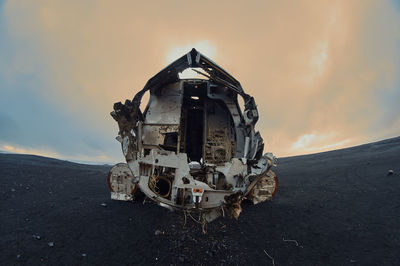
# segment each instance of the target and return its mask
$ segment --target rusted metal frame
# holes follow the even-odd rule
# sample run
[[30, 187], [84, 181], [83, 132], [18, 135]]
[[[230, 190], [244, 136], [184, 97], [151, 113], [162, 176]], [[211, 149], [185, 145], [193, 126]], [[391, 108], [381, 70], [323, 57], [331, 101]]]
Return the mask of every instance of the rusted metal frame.
[[[239, 82], [222, 68], [193, 48], [192, 51], [178, 59], [166, 67], [148, 81], [142, 90], [137, 93], [132, 101], [139, 106], [142, 98], [145, 92], [150, 89], [157, 89], [168, 83], [179, 81], [178, 73], [179, 73], [188, 68], [193, 67], [197, 67], [201, 68], [210, 75], [211, 78], [216, 82], [221, 83], [242, 96], [245, 102], [246, 109], [250, 109], [251, 110], [256, 109], [254, 98], [245, 93]], [[213, 71], [209, 70], [209, 66]]]

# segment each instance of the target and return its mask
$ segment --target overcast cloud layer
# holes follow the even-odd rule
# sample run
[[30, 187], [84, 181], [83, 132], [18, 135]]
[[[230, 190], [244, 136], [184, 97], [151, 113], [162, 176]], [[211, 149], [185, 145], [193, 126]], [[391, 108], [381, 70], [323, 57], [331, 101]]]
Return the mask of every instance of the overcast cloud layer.
[[172, 60], [187, 52], [193, 46], [210, 57], [239, 80], [246, 91], [255, 97], [260, 114], [258, 127], [266, 143], [266, 150], [282, 156], [315, 152], [349, 146], [400, 135], [400, 5], [394, 1], [245, 1], [235, 4], [230, 1], [160, 1], [154, 4], [141, 1], [66, 1], [0, 1], [0, 150], [32, 153], [78, 160], [115, 162], [123, 159], [118, 144], [114, 139], [118, 130], [117, 125], [109, 115], [114, 102], [130, 98], [143, 87], [146, 81]]

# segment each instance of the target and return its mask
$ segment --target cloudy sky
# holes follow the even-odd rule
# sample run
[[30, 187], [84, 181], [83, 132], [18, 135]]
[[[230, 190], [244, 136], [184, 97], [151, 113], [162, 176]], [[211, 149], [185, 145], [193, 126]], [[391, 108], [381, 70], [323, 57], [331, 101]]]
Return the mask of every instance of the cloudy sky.
[[31, 153], [72, 160], [115, 162], [123, 160], [119, 144], [115, 139], [118, 129], [110, 114], [113, 103], [130, 98], [155, 74], [167, 64], [195, 47], [204, 54], [210, 57], [239, 80], [246, 91], [255, 97], [261, 117], [257, 125], [266, 143], [266, 150], [282, 156], [310, 153], [346, 147], [400, 135], [400, 1], [347, 1], [151, 1], [0, 1], [0, 150], [12, 152]]

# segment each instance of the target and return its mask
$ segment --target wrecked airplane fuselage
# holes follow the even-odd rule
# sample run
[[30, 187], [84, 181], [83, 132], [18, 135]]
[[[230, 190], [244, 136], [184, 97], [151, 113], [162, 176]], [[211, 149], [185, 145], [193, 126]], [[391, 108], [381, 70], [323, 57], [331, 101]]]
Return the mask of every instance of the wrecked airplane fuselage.
[[[277, 188], [277, 178], [270, 168], [276, 164], [276, 158], [270, 153], [263, 154], [264, 143], [259, 133], [255, 131], [254, 127], [258, 119], [258, 113], [254, 98], [244, 92], [239, 82], [224, 70], [194, 49], [168, 66], [148, 81], [144, 88], [136, 94], [132, 101], [126, 100], [125, 104], [115, 102], [112, 117], [118, 122], [119, 130], [118, 136], [127, 164], [120, 163], [113, 167], [108, 178], [112, 198], [118, 200], [132, 200], [138, 190], [162, 206], [171, 209], [181, 209], [187, 211], [200, 211], [203, 221], [210, 221], [225, 213], [237, 219], [241, 211], [240, 203], [246, 198], [258, 203], [272, 198]], [[191, 68], [207, 79], [180, 79], [178, 74], [187, 68]], [[150, 99], [144, 111], [140, 111], [141, 100], [146, 91], [150, 91]], [[238, 103], [238, 96], [243, 98], [245, 104], [243, 113]]]

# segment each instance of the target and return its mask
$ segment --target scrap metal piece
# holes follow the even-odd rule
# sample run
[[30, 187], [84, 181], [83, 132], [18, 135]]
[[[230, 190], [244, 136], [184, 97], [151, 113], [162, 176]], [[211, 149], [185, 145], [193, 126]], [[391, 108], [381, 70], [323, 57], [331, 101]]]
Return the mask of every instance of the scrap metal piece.
[[[276, 164], [276, 159], [271, 152], [263, 155], [264, 143], [260, 133], [254, 129], [259, 116], [254, 98], [245, 93], [239, 82], [222, 68], [193, 48], [192, 50], [166, 67], [148, 81], [142, 90], [137, 93], [132, 100], [126, 100], [124, 104], [115, 102], [111, 116], [117, 121], [119, 128], [117, 139], [120, 143], [122, 151], [127, 163], [118, 164], [111, 169], [108, 180], [112, 198], [118, 200], [133, 200], [135, 192], [139, 190], [161, 206], [173, 210], [179, 209], [189, 213], [193, 211], [199, 212], [203, 223], [211, 221], [226, 213], [237, 219], [242, 211], [241, 202], [247, 197], [252, 197], [254, 204], [270, 199], [276, 191], [277, 179], [271, 170]], [[189, 67], [207, 79], [180, 79], [178, 74]], [[141, 99], [147, 91], [150, 95], [149, 102], [144, 110], [140, 109]], [[244, 109], [239, 106], [238, 97], [243, 97]]]
[[136, 191], [138, 186], [136, 181], [130, 169], [126, 163], [119, 163], [112, 167], [110, 171], [107, 179], [109, 188], [111, 192], [111, 198], [116, 200], [129, 201], [134, 200], [134, 195]]
[[274, 196], [277, 190], [278, 186], [278, 180], [276, 175], [271, 169], [270, 171], [261, 177], [254, 187], [250, 192], [248, 196], [252, 201], [255, 204], [269, 200]]

